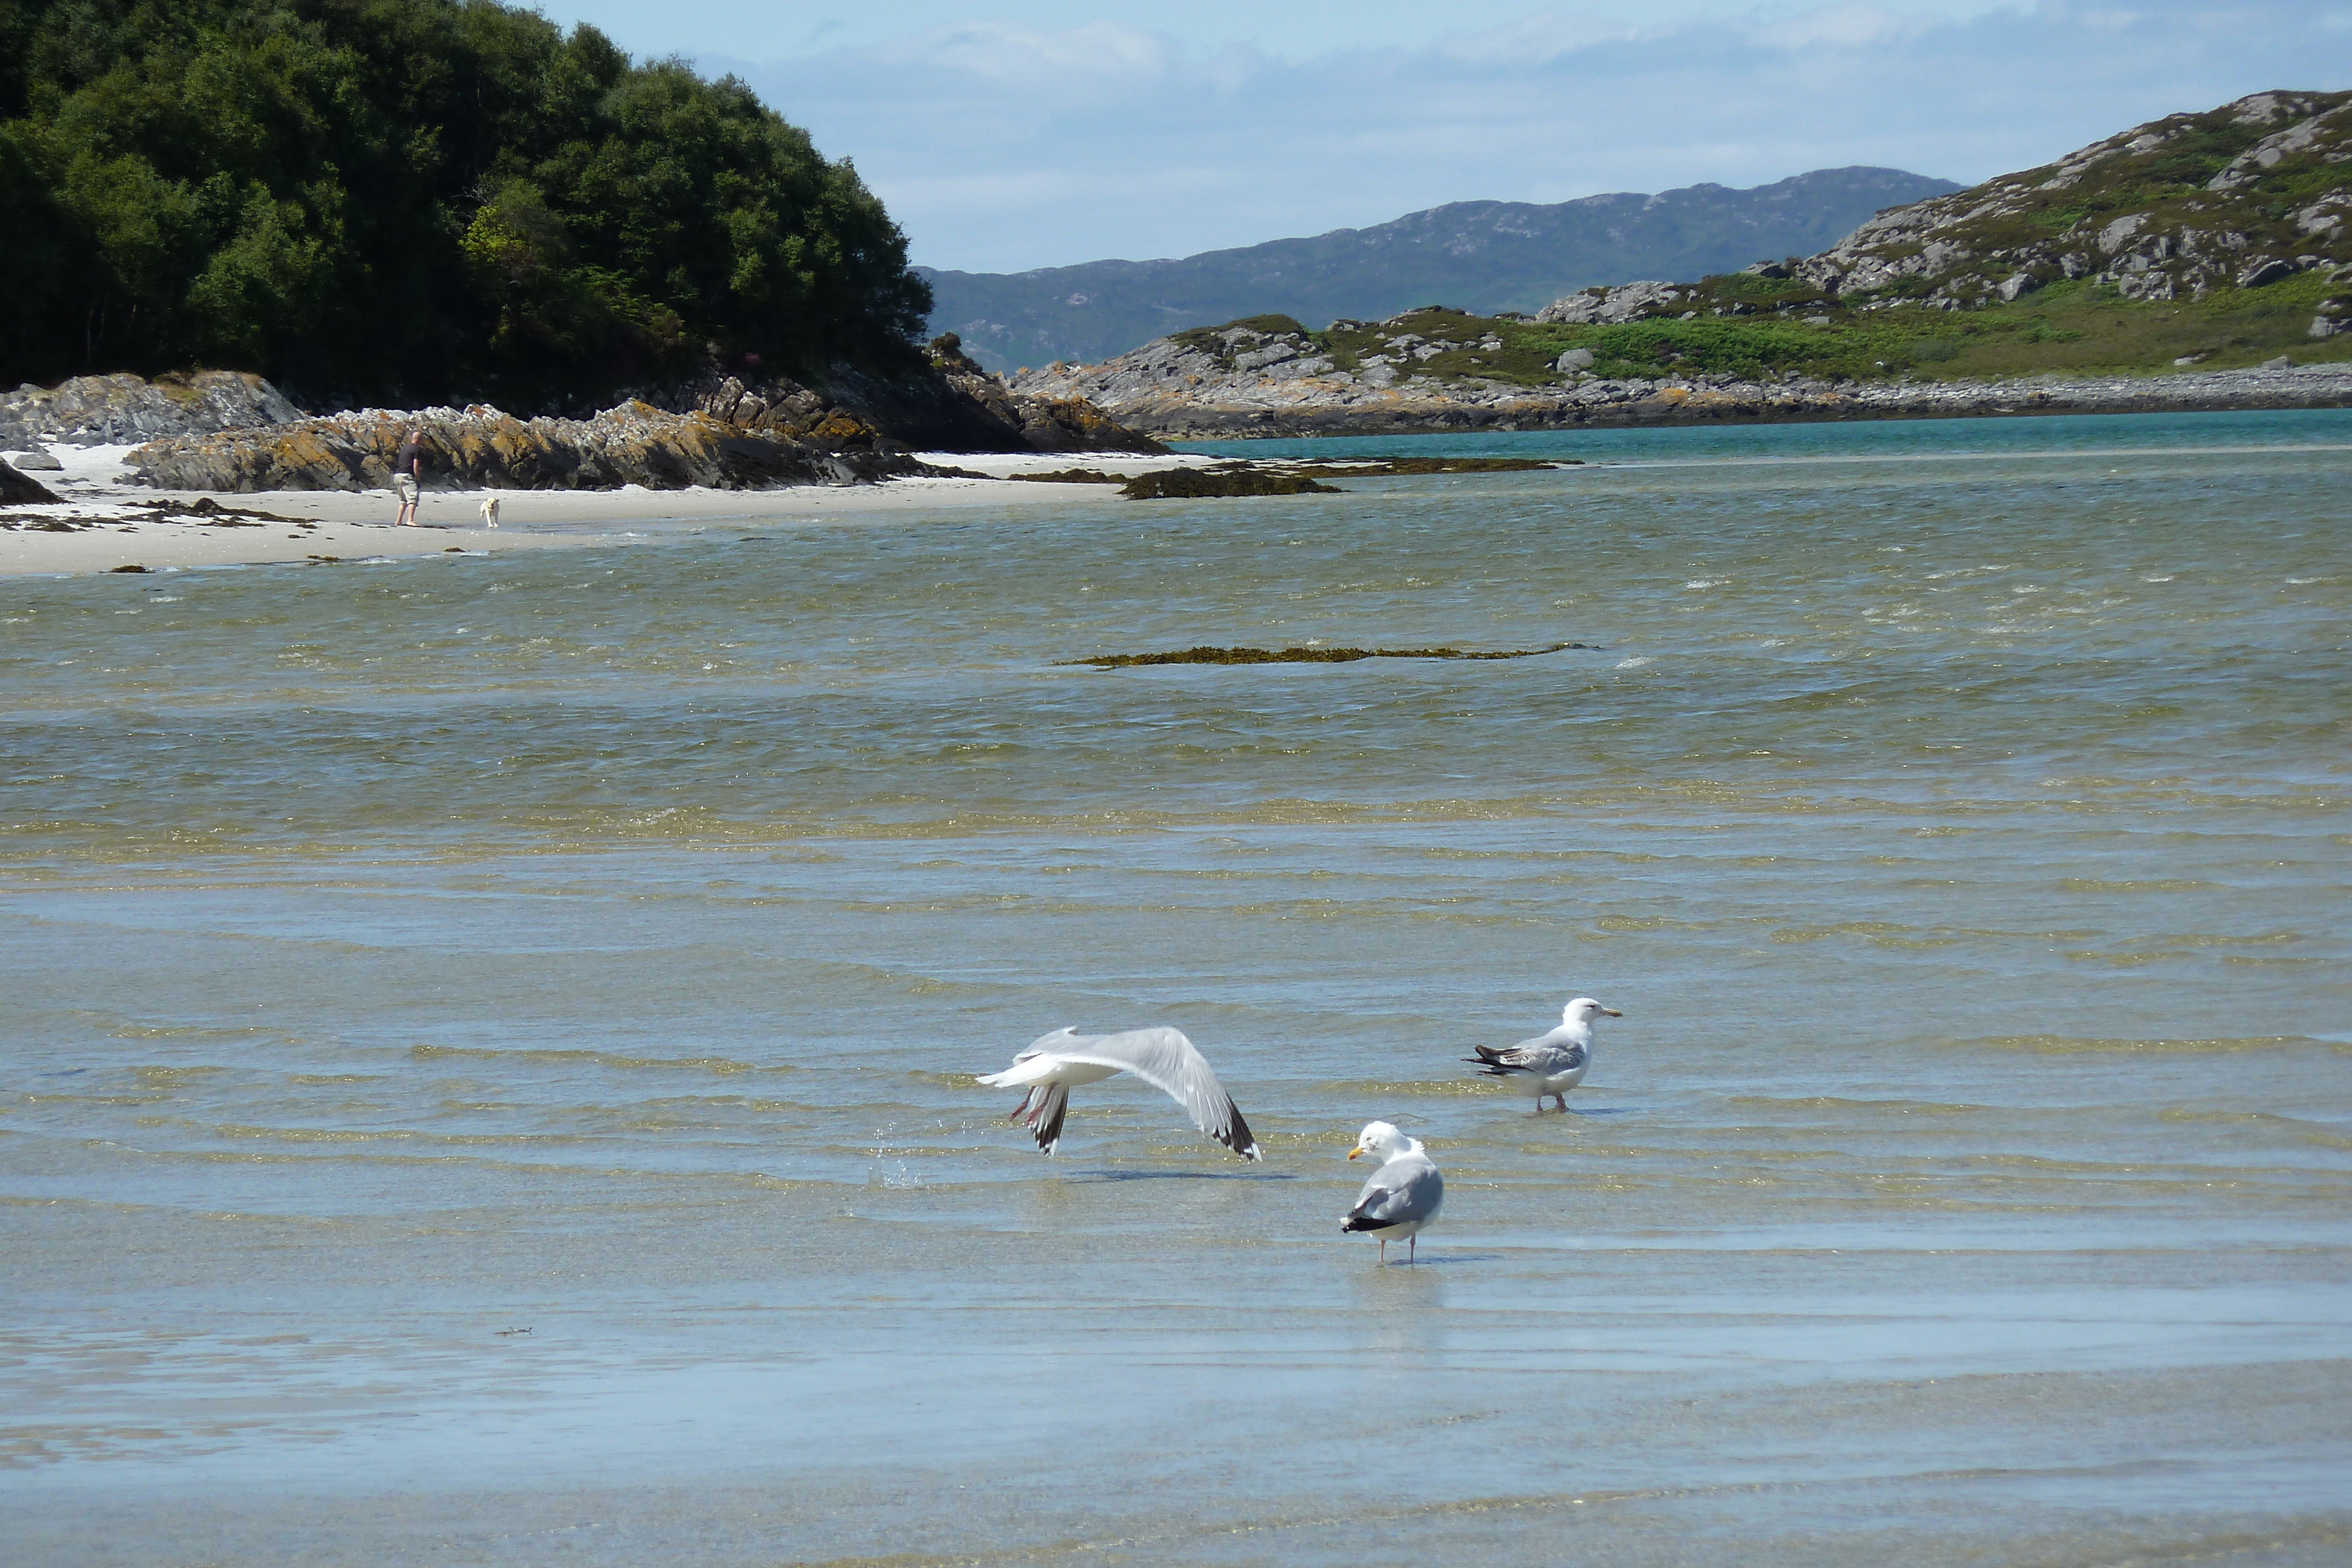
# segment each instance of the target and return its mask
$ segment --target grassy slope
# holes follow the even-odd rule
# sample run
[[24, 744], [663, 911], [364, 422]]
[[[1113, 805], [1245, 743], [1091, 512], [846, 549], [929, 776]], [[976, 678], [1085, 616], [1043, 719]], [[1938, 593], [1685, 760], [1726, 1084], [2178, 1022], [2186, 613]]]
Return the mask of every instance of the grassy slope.
[[[1596, 356], [1591, 374], [1613, 378], [1725, 373], [1775, 380], [1789, 372], [1852, 379], [1983, 380], [2032, 374], [2169, 373], [2179, 357], [2201, 356], [2198, 369], [2245, 368], [2286, 353], [2298, 364], [2352, 361], [2352, 333], [2315, 341], [2305, 333], [2321, 300], [2352, 292], [2311, 272], [2258, 289], [2219, 288], [2200, 301], [2134, 302], [2105, 285], [2059, 283], [2017, 302], [1969, 311], [1846, 311], [1827, 304], [1805, 286], [1740, 275], [1707, 279], [1700, 307], [1760, 302], [1759, 295], [1804, 294], [1819, 326], [1795, 312], [1772, 319], [1661, 318], [1610, 326], [1549, 325], [1432, 308], [1378, 324], [1342, 323], [1308, 336], [1343, 370], [1354, 370], [1401, 334], [1454, 346], [1412, 368], [1443, 379], [1475, 378], [1536, 387], [1557, 386], [1565, 379], [1551, 368], [1564, 350], [1583, 347]], [[1255, 318], [1242, 323], [1263, 332], [1302, 329], [1286, 318]], [[1211, 346], [1213, 330], [1181, 335]], [[1476, 345], [1499, 339], [1496, 351]]]

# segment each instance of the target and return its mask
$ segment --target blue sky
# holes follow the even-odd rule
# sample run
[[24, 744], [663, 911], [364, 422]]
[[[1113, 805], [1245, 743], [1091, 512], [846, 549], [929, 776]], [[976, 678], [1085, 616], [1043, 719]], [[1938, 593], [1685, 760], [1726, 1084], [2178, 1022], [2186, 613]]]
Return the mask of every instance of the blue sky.
[[1820, 167], [1877, 163], [1969, 182], [2039, 163], [2131, 124], [2270, 88], [2352, 88], [2352, 0], [1647, 0], [1643, 5], [1201, 0], [1148, 7], [1047, 0], [958, 6], [908, 0], [820, 6], [761, 0], [546, 0], [551, 18], [594, 23], [636, 56], [685, 55], [708, 72], [740, 74], [832, 155], [851, 157], [908, 234], [916, 261], [944, 267], [1009, 271], [1113, 256], [1171, 256], [1381, 221], [1447, 201], [1485, 198], [1549, 202], [1607, 191], [1652, 191], [1706, 181], [1744, 187]]

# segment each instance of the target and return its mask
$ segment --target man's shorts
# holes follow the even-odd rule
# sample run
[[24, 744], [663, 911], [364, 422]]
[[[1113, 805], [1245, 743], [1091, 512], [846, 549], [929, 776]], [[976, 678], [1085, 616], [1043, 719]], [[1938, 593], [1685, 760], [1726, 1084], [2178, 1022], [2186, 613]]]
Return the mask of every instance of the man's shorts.
[[400, 502], [404, 507], [415, 505], [418, 498], [418, 484], [415, 476], [408, 474], [395, 475], [395, 487]]

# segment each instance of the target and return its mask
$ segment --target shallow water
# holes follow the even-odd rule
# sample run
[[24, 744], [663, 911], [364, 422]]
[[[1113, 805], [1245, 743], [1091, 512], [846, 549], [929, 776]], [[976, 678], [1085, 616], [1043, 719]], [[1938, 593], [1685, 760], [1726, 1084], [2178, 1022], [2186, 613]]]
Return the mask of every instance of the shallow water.
[[[1378, 448], [1585, 455], [1582, 470], [1347, 482], [1348, 496], [879, 517], [522, 556], [0, 583], [0, 1509], [24, 1563], [2340, 1563], [2352, 1549], [2352, 1026], [2347, 1026], [2352, 413], [2306, 413], [1472, 437]], [[1209, 1052], [1269, 1151], [1245, 1167], [1132, 1083], [1080, 1091], [1061, 1157], [1041, 1160], [971, 1078], [1049, 1027], [1178, 1023]], [[1343, 1155], [1374, 1115], [1423, 1137], [1448, 1175], [1448, 1209], [1409, 1270], [1337, 1231], [1361, 1174]], [[1496, 1093], [1457, 1059], [1545, 1028], [1577, 991], [1618, 1006], [1568, 1117]], [[1094, 653], [1304, 643], [1598, 647], [1521, 661], [1118, 670], [1056, 667]]]

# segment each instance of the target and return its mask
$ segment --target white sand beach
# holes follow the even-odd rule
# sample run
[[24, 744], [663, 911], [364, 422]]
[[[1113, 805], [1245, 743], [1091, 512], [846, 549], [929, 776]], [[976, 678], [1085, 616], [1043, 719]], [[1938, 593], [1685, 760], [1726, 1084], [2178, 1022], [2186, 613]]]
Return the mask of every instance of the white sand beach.
[[[990, 475], [992, 478], [898, 478], [877, 485], [795, 486], [766, 490], [651, 490], [635, 486], [611, 491], [426, 490], [415, 528], [393, 526], [398, 502], [392, 492], [280, 491], [209, 497], [137, 485], [123, 460], [131, 446], [48, 447], [63, 468], [29, 473], [62, 498], [58, 504], [14, 507], [0, 514], [0, 576], [106, 572], [137, 565], [153, 570], [208, 566], [403, 558], [457, 550], [490, 551], [578, 547], [751, 525], [773, 527], [871, 512], [1067, 504], [1109, 494], [1098, 484], [1002, 483], [1012, 476], [1081, 468], [1124, 476], [1202, 461], [1196, 457], [1078, 453], [1001, 455], [924, 454], [924, 462]], [[492, 495], [501, 503], [498, 528], [486, 527], [480, 505]], [[208, 500], [219, 512], [192, 510]]]

